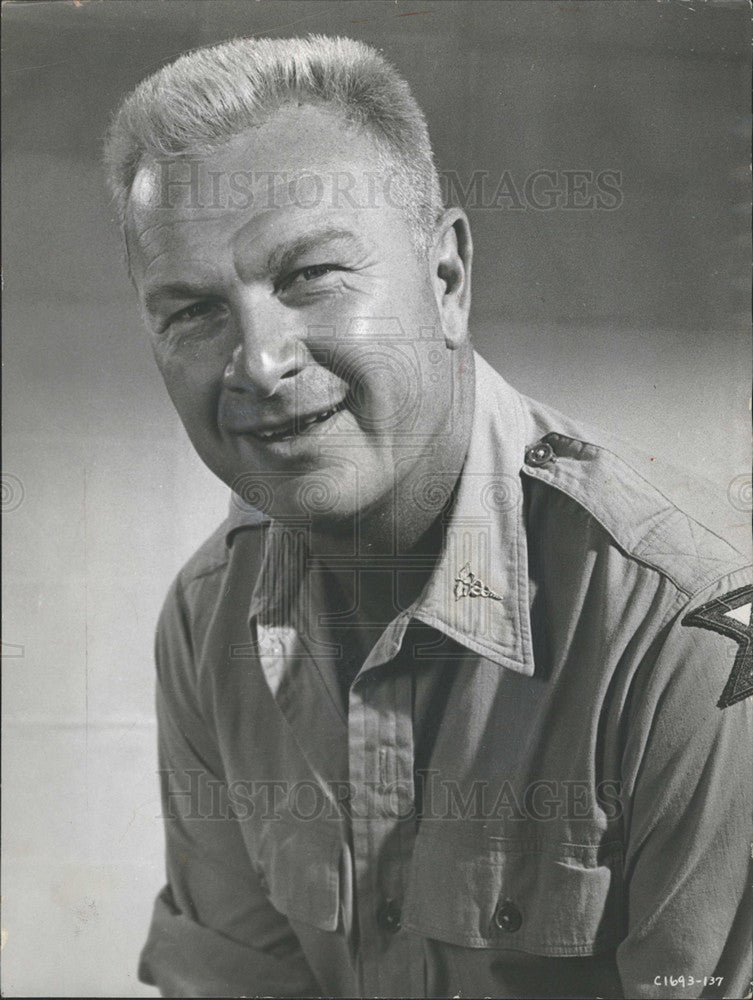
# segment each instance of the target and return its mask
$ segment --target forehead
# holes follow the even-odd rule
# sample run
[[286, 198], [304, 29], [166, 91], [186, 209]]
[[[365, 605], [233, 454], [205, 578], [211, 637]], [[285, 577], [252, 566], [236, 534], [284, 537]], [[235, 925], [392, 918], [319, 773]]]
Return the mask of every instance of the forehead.
[[402, 212], [392, 196], [392, 172], [370, 135], [347, 125], [336, 112], [316, 106], [285, 107], [260, 126], [247, 129], [224, 144], [204, 154], [147, 161], [139, 168], [131, 190], [126, 218], [126, 232], [130, 250], [144, 252], [148, 258], [179, 250], [199, 252], [196, 238], [207, 251], [216, 252], [217, 244], [240, 232], [271, 236], [284, 220], [286, 227], [299, 216], [303, 228], [308, 217], [345, 216], [355, 231], [375, 233], [405, 229]]

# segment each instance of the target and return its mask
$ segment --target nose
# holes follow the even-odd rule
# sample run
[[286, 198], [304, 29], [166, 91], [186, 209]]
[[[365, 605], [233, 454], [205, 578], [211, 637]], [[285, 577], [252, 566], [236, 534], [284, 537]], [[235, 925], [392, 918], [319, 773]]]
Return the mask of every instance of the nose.
[[254, 297], [245, 299], [234, 311], [238, 336], [231, 358], [224, 371], [224, 385], [230, 391], [251, 393], [261, 399], [273, 396], [284, 379], [294, 377], [306, 365], [305, 331], [292, 313], [277, 302]]

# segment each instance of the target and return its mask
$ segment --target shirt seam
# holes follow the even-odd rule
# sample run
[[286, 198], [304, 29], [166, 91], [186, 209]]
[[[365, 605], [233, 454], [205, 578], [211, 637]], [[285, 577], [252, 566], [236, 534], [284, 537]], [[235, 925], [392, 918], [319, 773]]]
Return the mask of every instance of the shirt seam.
[[[699, 598], [706, 595], [706, 592], [717, 586], [735, 575], [743, 573], [747, 570], [753, 569], [753, 563], [746, 563], [727, 571], [709, 581], [704, 583], [695, 590], [687, 594], [688, 598], [688, 604], [695, 602]], [[687, 605], [682, 609], [687, 611]], [[741, 584], [741, 586], [746, 586], [749, 584]]]
[[180, 586], [184, 589], [192, 584], [201, 580], [227, 567], [230, 559], [226, 558], [217, 564], [208, 568], [203, 569], [185, 578], [183, 573], [181, 575]]

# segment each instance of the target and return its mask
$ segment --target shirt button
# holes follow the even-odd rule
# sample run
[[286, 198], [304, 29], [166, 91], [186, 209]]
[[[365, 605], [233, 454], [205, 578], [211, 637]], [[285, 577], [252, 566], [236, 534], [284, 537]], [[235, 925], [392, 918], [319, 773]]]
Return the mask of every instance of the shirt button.
[[508, 900], [501, 904], [497, 909], [494, 917], [494, 921], [497, 927], [505, 932], [512, 933], [516, 932], [520, 927], [522, 923], [522, 916], [517, 906], [512, 902]]
[[395, 933], [401, 929], [401, 905], [399, 901], [395, 899], [387, 899], [380, 908], [377, 917], [378, 924], [382, 930]]
[[528, 448], [525, 455], [525, 460], [527, 464], [538, 467], [543, 465], [555, 459], [555, 455], [554, 450], [548, 442], [542, 441]]

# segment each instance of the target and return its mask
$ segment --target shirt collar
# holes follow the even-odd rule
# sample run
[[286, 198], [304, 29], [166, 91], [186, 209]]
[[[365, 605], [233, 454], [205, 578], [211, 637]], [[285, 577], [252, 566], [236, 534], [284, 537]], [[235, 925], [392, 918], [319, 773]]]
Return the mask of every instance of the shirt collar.
[[520, 473], [526, 446], [524, 413], [520, 396], [479, 355], [475, 355], [476, 399], [470, 443], [460, 480], [442, 554], [414, 612], [414, 617], [435, 627], [491, 661], [527, 675], [534, 674], [529, 607], [527, 543], [523, 514], [523, 499]]
[[235, 532], [242, 528], [257, 527], [270, 523], [270, 518], [261, 511], [253, 506], [237, 493], [233, 492], [231, 497], [228, 516], [225, 522], [225, 539], [227, 547], [231, 545]]
[[[445, 545], [423, 593], [408, 615], [433, 627], [496, 664], [530, 676], [534, 671], [530, 623], [527, 548], [520, 472], [526, 445], [526, 423], [521, 396], [477, 354], [475, 358], [476, 396], [470, 443], [445, 535]], [[305, 553], [305, 529], [276, 523], [234, 494], [225, 533], [229, 545], [237, 529], [269, 525], [263, 563], [250, 604], [250, 616], [291, 607], [300, 583]], [[441, 475], [426, 480], [426, 500], [442, 492]]]

